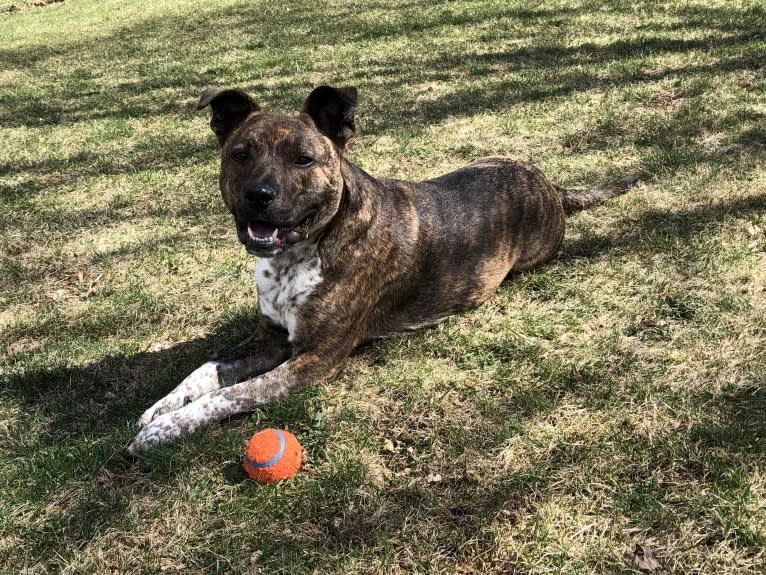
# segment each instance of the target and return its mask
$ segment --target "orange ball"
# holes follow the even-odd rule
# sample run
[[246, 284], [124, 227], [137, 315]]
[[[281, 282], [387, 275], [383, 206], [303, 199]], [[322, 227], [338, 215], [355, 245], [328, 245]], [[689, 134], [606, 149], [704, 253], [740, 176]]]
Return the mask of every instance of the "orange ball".
[[254, 434], [246, 445], [243, 466], [249, 477], [261, 484], [266, 484], [294, 477], [301, 463], [302, 455], [302, 449], [296, 437], [290, 432], [279, 429], [265, 429]]

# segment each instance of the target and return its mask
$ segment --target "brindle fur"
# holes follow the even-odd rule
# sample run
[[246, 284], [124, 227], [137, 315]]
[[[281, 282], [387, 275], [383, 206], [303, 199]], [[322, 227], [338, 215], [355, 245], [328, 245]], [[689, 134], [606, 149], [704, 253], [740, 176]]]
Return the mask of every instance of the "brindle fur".
[[[239, 239], [258, 255], [285, 261], [294, 246], [264, 250], [248, 245], [248, 222], [255, 218], [284, 226], [295, 227], [307, 213], [311, 215], [306, 242], [315, 241], [323, 279], [296, 309], [297, 318], [291, 333], [263, 313], [254, 335], [189, 378], [194, 384], [183, 384], [148, 410], [139, 421], [143, 428], [128, 449], [131, 454], [184, 435], [213, 420], [251, 410], [294, 389], [334, 377], [353, 348], [368, 339], [420, 329], [453, 314], [478, 306], [488, 298], [511, 272], [526, 271], [555, 258], [563, 239], [566, 213], [590, 207], [627, 190], [638, 179], [630, 177], [592, 190], [567, 190], [553, 185], [540, 170], [530, 164], [507, 157], [487, 157], [441, 177], [416, 183], [372, 177], [344, 157], [345, 146], [353, 134], [356, 89], [336, 89], [325, 86], [312, 91], [298, 117], [263, 113], [249, 96], [237, 90], [206, 90], [198, 107], [212, 106], [211, 127], [221, 145], [220, 189], [225, 203], [234, 216]], [[251, 190], [268, 191], [274, 197], [255, 208], [244, 199]], [[315, 161], [308, 167], [295, 164], [302, 155]], [[286, 264], [279, 280], [290, 281], [290, 266]]]

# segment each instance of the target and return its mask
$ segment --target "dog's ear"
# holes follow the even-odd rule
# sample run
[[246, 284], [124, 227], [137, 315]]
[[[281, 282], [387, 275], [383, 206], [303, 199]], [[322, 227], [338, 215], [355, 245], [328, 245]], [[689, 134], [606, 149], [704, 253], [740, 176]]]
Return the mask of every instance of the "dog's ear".
[[217, 137], [219, 144], [223, 145], [230, 133], [238, 126], [252, 113], [260, 110], [259, 106], [244, 92], [234, 89], [207, 88], [201, 96], [196, 110], [200, 110], [210, 105], [213, 111], [210, 122], [210, 127]]
[[308, 114], [313, 120], [318, 129], [328, 137], [342, 150], [353, 136], [355, 131], [354, 111], [357, 101], [357, 89], [352, 87], [340, 88], [335, 88], [328, 86], [321, 86], [314, 89], [303, 104], [302, 112]]

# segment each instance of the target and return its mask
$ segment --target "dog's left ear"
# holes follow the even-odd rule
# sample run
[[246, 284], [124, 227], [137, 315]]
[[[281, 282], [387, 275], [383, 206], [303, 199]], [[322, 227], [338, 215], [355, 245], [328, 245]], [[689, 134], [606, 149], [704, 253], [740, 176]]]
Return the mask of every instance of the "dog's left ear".
[[318, 129], [329, 137], [342, 151], [355, 132], [354, 111], [357, 101], [357, 89], [353, 87], [335, 88], [328, 86], [321, 86], [314, 89], [305, 101], [301, 111], [309, 115], [313, 120]]
[[215, 134], [221, 147], [233, 130], [238, 126], [252, 113], [261, 110], [256, 102], [244, 92], [234, 89], [207, 88], [202, 94], [196, 109], [201, 110], [210, 105], [213, 111], [210, 122], [210, 127]]

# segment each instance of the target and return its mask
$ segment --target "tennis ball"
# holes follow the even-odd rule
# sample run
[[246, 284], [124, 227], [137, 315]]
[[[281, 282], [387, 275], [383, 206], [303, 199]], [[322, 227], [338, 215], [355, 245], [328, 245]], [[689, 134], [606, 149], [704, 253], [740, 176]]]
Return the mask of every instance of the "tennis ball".
[[265, 429], [254, 434], [246, 445], [243, 466], [249, 477], [261, 484], [266, 484], [294, 477], [301, 463], [302, 455], [302, 449], [296, 437], [288, 431], [277, 429]]

